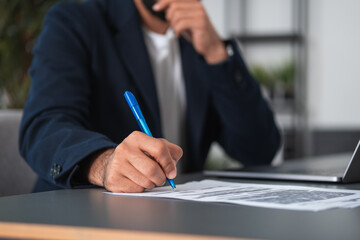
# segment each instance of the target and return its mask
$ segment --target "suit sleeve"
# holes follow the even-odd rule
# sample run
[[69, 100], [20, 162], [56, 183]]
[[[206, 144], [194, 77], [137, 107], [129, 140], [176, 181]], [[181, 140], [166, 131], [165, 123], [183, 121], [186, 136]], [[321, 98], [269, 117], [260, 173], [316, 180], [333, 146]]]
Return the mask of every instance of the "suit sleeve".
[[211, 129], [218, 129], [217, 140], [224, 148], [227, 153], [232, 157], [247, 165], [265, 164], [270, 163], [279, 148], [280, 142], [280, 135], [274, 120], [272, 112], [267, 103], [262, 96], [258, 85], [249, 72], [241, 56], [236, 41], [230, 41], [226, 44], [231, 44], [234, 54], [225, 61], [215, 65], [209, 65], [200, 59], [199, 62], [205, 75], [203, 79], [210, 93], [212, 104], [212, 116], [217, 116], [216, 126]]
[[29, 95], [24, 110], [19, 139], [20, 143], [20, 152], [28, 163], [42, 179], [59, 187], [66, 188], [74, 187], [72, 179], [78, 171], [80, 161], [98, 150], [114, 147], [117, 145], [105, 136], [94, 131], [89, 121], [89, 109], [92, 87], [89, 67], [91, 58], [88, 50], [91, 44], [90, 39], [91, 30], [86, 26], [90, 24], [85, 24], [86, 16], [82, 16], [80, 11], [77, 11], [76, 6], [69, 3], [61, 3], [52, 8], [47, 15], [44, 21], [43, 31], [38, 39], [30, 72], [32, 83]]

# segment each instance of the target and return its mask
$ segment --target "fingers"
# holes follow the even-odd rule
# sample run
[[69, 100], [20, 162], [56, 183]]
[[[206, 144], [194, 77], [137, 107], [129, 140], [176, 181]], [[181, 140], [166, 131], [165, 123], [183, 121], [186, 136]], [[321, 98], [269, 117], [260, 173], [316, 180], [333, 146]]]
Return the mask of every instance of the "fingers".
[[105, 182], [108, 183], [104, 186], [108, 191], [122, 193], [132, 193], [143, 192], [144, 190], [144, 188], [138, 185], [131, 180], [127, 178], [124, 176], [119, 176], [115, 181], [109, 180]]
[[[172, 3], [180, 2], [179, 0], [158, 0], [154, 5], [153, 7], [154, 11], [162, 11], [169, 7]], [[181, 0], [181, 2], [199, 2], [198, 0]]]
[[178, 162], [183, 155], [183, 151], [182, 148], [177, 145], [172, 143], [165, 139], [159, 139], [162, 141], [166, 144], [167, 144], [168, 147], [171, 155], [173, 159], [177, 162]]
[[150, 145], [145, 145], [139, 146], [140, 148], [159, 164], [161, 168], [167, 177], [171, 179], [175, 178], [177, 173], [176, 172], [176, 161], [177, 160], [173, 159], [167, 144], [163, 141], [158, 139], [153, 139], [153, 140]]
[[152, 8], [156, 11], [166, 11], [166, 18], [178, 38], [181, 35], [193, 44], [196, 51], [204, 57], [207, 63], [214, 64], [225, 60], [228, 56], [224, 45], [211, 22], [202, 3], [198, 0], [159, 0]]
[[182, 156], [182, 149], [178, 146], [169, 142], [164, 139], [157, 139], [136, 131], [131, 134], [120, 144], [118, 146], [112, 154], [105, 168], [103, 185], [107, 190], [115, 192], [141, 192], [145, 189], [151, 189], [155, 187], [164, 185], [166, 181], [166, 176], [173, 179], [176, 175], [176, 163]]
[[[164, 185], [166, 178], [165, 174], [158, 163], [151, 158], [149, 156], [142, 152], [137, 152], [139, 153], [133, 154], [131, 158], [129, 158], [129, 162], [132, 166], [135, 169], [143, 176], [145, 176], [147, 180], [153, 184], [153, 185], [160, 186]], [[148, 188], [150, 187], [146, 187], [144, 188]]]
[[[132, 175], [133, 173], [126, 165], [128, 164], [125, 162], [119, 161], [115, 156], [114, 154], [114, 157], [109, 163], [106, 168], [104, 175], [103, 185], [108, 191], [115, 192], [140, 192], [144, 191], [145, 187], [146, 184], [137, 184], [135, 181], [131, 180], [126, 176], [128, 176], [128, 172], [129, 170]], [[137, 182], [141, 181], [139, 176], [138, 179], [140, 180], [136, 180]], [[136, 177], [133, 178], [136, 179]]]
[[207, 17], [205, 10], [203, 6], [200, 2], [196, 1], [195, 2], [191, 1], [192, 2], [175, 2], [168, 7], [166, 11], [166, 16], [167, 20], [173, 23], [176, 23], [176, 20], [180, 18], [196, 17], [200, 19]]
[[159, 165], [154, 162], [153, 160], [149, 160], [143, 153], [139, 153], [143, 155], [140, 164], [142, 165], [146, 165], [147, 161], [154, 163], [158, 167], [158, 172], [154, 172], [150, 177], [146, 175], [139, 171], [138, 166], [133, 166], [128, 159], [135, 159], [140, 158], [135, 156], [136, 152], [126, 156], [127, 151], [122, 151], [122, 147], [120, 145], [115, 152], [114, 157], [109, 165], [105, 174], [104, 181], [104, 187], [108, 190], [114, 192], [141, 192], [145, 189], [151, 189], [155, 187], [155, 185], [160, 186], [164, 184], [166, 179], [164, 174], [161, 170]]
[[[196, 17], [190, 17], [188, 18], [182, 18], [178, 19], [176, 23], [172, 25], [174, 31], [177, 37], [178, 36], [179, 36], [190, 29], [194, 30], [197, 29], [201, 30], [204, 29], [204, 25], [205, 25], [204, 21], [196, 21]], [[193, 34], [195, 34], [195, 32], [193, 31], [189, 31]]]
[[202, 8], [186, 8], [180, 9], [170, 8], [167, 12], [166, 17], [167, 19], [171, 25], [171, 26], [175, 26], [180, 20], [185, 19], [205, 19], [205, 14]]
[[182, 155], [182, 151], [180, 147], [176, 147], [175, 145], [163, 140], [150, 137], [145, 134], [141, 132], [134, 132], [128, 137], [134, 142], [138, 144], [137, 147], [143, 152], [147, 154], [160, 165], [161, 168], [167, 177], [171, 179], [176, 177], [176, 163]]
[[150, 178], [143, 174], [136, 168], [130, 163], [122, 167], [122, 171], [126, 173], [126, 177], [133, 182], [144, 189], [152, 189], [156, 186], [155, 185], [159, 186], [163, 185], [165, 181], [165, 177], [162, 178], [164, 179], [157, 182], [159, 183], [154, 183]]
[[[166, 18], [167, 20], [175, 31], [176, 35], [179, 36], [183, 30], [198, 28], [201, 29], [205, 29], [206, 25], [208, 21], [207, 15], [203, 6], [199, 1], [195, 0], [187, 0], [183, 1], [173, 0], [164, 0], [157, 3], [159, 4], [154, 5], [154, 10], [159, 9], [158, 11], [166, 10]], [[178, 23], [185, 20], [193, 24], [188, 24], [184, 27], [181, 28], [181, 32], [179, 29]]]

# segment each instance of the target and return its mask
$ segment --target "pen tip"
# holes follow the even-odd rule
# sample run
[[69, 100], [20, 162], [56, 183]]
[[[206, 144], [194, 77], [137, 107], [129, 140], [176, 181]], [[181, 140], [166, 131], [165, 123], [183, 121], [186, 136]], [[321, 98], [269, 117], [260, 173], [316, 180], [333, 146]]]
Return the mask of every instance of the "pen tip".
[[168, 180], [169, 183], [173, 190], [174, 188], [175, 190], [176, 186], [173, 180], [171, 179]]

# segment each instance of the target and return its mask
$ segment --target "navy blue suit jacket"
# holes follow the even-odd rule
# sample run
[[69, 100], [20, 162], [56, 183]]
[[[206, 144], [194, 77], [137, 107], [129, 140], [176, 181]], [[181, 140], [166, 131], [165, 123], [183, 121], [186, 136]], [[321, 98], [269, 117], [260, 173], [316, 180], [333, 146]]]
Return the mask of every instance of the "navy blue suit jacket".
[[[42, 33], [38, 39], [30, 72], [32, 84], [24, 112], [20, 133], [20, 150], [22, 155], [39, 176], [37, 191], [51, 189], [76, 187], [75, 177], [81, 172], [82, 163], [92, 154], [103, 149], [115, 147], [133, 131], [139, 128], [123, 96], [126, 90], [132, 91], [137, 98], [154, 137], [162, 137], [159, 109], [155, 84], [147, 50], [145, 46], [138, 14], [132, 0], [91, 0], [80, 3], [76, 2], [63, 2], [56, 5], [51, 9], [45, 18]], [[187, 154], [189, 161], [187, 171], [197, 171], [202, 170], [211, 142], [217, 141], [222, 145], [229, 155], [245, 164], [262, 164], [270, 162], [279, 146], [280, 138], [271, 111], [261, 95], [258, 85], [249, 73], [241, 57], [237, 46], [233, 41], [229, 42], [235, 51], [225, 62], [209, 66], [186, 39], [180, 38], [182, 64], [185, 81], [187, 108], [186, 114]]]

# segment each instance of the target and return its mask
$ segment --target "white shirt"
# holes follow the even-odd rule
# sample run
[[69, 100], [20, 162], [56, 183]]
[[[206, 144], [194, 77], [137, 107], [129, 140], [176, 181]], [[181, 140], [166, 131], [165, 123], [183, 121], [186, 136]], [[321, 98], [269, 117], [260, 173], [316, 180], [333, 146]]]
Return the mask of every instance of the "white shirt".
[[186, 106], [185, 87], [182, 69], [180, 50], [178, 40], [170, 27], [165, 34], [158, 34], [143, 27], [143, 31], [146, 44], [151, 62], [152, 68], [154, 75], [160, 110], [161, 124], [164, 137], [171, 142], [176, 144], [182, 146], [185, 129], [184, 127]]

